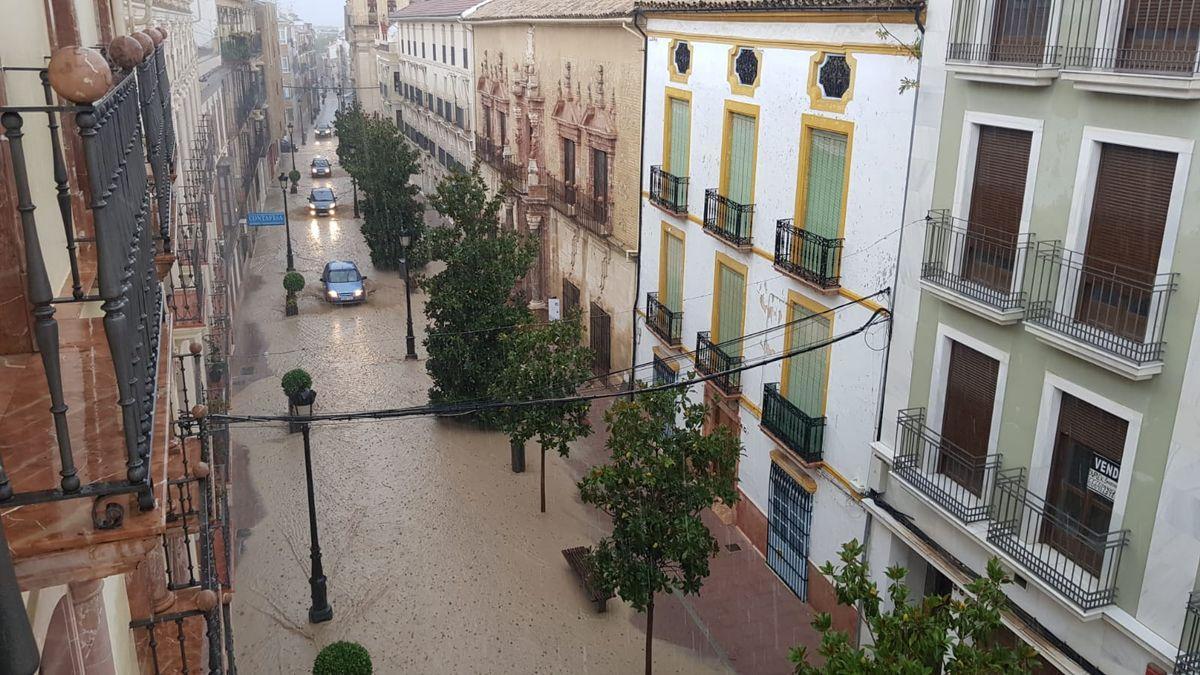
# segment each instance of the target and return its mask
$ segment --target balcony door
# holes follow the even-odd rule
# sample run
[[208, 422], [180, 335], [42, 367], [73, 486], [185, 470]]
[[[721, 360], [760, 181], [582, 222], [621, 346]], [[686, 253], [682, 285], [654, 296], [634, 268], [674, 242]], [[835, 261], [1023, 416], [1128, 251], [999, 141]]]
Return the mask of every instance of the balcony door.
[[[849, 138], [846, 134], [817, 128], [806, 128], [805, 161], [806, 173], [804, 177], [802, 222], [804, 230], [825, 240], [841, 239], [841, 228], [846, 200]], [[823, 277], [839, 276], [834, 261], [828, 254], [826, 248], [814, 243], [804, 247], [804, 239], [798, 236], [792, 241], [799, 250], [791, 251], [804, 268]]]
[[743, 333], [745, 306], [746, 280], [744, 272], [718, 260], [717, 265], [717, 292], [714, 299], [715, 304], [712, 337], [713, 344], [730, 343], [720, 347], [721, 351], [730, 356], [739, 356], [742, 351], [742, 345], [739, 339]]
[[1048, 61], [1047, 40], [1050, 25], [1053, 0], [994, 0], [992, 16], [990, 50], [990, 60], [994, 62], [1030, 65], [1039, 65]]
[[1197, 49], [1200, 44], [1200, 0], [1126, 0], [1120, 35], [1120, 47], [1117, 51], [1114, 66], [1120, 70], [1190, 74], [1196, 72]]
[[1127, 421], [1063, 392], [1046, 501], [1047, 514], [1042, 523], [1040, 540], [1059, 550], [1088, 572], [1097, 576], [1101, 573], [1104, 561], [1106, 534], [1110, 528], [1113, 505], [1120, 472], [1128, 425]]
[[562, 138], [562, 177], [564, 188], [564, 200], [566, 204], [571, 205], [576, 204], [576, 182], [577, 178], [576, 171], [576, 145], [574, 140], [566, 138]]
[[951, 345], [942, 416], [941, 441], [936, 470], [966, 488], [977, 497], [983, 494], [984, 470], [991, 432], [999, 367], [999, 361], [958, 342], [950, 341]]
[[[783, 396], [805, 414], [812, 418], [824, 417], [829, 366], [829, 347], [827, 346], [790, 357], [784, 362]], [[789, 324], [785, 347], [785, 351], [795, 351], [828, 339], [831, 335], [831, 320], [828, 315], [820, 314], [797, 302], [791, 302], [789, 309]]]
[[984, 125], [980, 126], [971, 192], [970, 207], [960, 272], [963, 279], [1006, 294], [1012, 291], [1016, 246], [1024, 204], [1032, 137], [1032, 132]]
[[1171, 194], [1177, 157], [1175, 153], [1104, 143], [1101, 150], [1075, 317], [1080, 322], [1137, 343], [1144, 341]]
[[[665, 171], [672, 176], [679, 178], [688, 176], [690, 169], [690, 101], [668, 97], [669, 109], [668, 147], [664, 157]], [[686, 185], [680, 181], [673, 181], [661, 187], [664, 193], [662, 196], [672, 204], [679, 205], [686, 203]]]
[[663, 247], [662, 251], [663, 279], [660, 300], [665, 306], [673, 312], [680, 312], [682, 309], [683, 293], [684, 243], [683, 239], [664, 228]]
[[749, 235], [750, 219], [748, 213], [737, 207], [753, 204], [753, 189], [756, 155], [756, 132], [757, 120], [752, 116], [730, 112], [727, 121], [727, 146], [725, 150], [724, 181], [722, 194], [736, 206], [720, 208], [717, 213], [719, 228], [735, 237], [744, 237]]

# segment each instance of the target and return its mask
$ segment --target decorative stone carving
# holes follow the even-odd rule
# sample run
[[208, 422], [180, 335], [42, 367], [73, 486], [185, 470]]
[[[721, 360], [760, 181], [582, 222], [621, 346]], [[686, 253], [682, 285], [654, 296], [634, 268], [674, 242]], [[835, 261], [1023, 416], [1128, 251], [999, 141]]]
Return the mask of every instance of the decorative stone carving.
[[846, 58], [841, 54], [828, 54], [820, 67], [818, 81], [822, 88], [825, 98], [838, 99], [843, 97], [849, 88], [850, 84], [851, 70]]
[[676, 71], [681, 75], [689, 73], [691, 62], [691, 49], [689, 43], [681, 41], [676, 44], [674, 52], [672, 56]]
[[739, 83], [747, 86], [752, 85], [756, 82], [759, 70], [759, 61], [757, 53], [753, 49], [745, 48], [741, 48], [738, 53], [735, 60], [735, 72], [738, 78]]

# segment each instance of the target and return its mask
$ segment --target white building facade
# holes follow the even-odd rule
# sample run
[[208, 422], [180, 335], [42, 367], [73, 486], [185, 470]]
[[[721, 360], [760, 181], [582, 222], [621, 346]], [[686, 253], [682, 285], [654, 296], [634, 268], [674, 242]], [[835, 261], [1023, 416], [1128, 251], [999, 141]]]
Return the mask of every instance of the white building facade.
[[467, 170], [473, 162], [473, 142], [475, 90], [471, 30], [462, 21], [480, 0], [448, 0], [444, 2], [415, 3], [392, 13], [386, 52], [377, 54], [381, 92], [386, 92], [384, 107], [404, 134], [421, 152], [421, 173], [415, 179], [417, 185], [428, 195], [451, 170]]
[[[637, 364], [653, 362], [656, 381], [716, 374], [763, 362], [738, 373], [727, 373], [691, 389], [693, 397], [707, 401], [711, 425], [726, 425], [738, 434], [745, 450], [739, 466], [740, 502], [721, 517], [736, 523], [790, 589], [819, 610], [833, 612], [838, 627], [855, 629], [854, 611], [837, 607], [831, 587], [815, 568], [836, 556], [843, 542], [863, 538], [868, 518], [859, 503], [867, 483], [885, 363], [886, 327], [882, 322], [896, 261], [896, 234], [902, 225], [915, 92], [900, 85], [919, 76], [910, 45], [920, 36], [912, 9], [880, 10], [875, 3], [851, 3], [816, 13], [715, 6], [703, 13], [687, 13], [686, 2], [647, 6], [647, 52]], [[881, 24], [893, 37], [878, 37]]]

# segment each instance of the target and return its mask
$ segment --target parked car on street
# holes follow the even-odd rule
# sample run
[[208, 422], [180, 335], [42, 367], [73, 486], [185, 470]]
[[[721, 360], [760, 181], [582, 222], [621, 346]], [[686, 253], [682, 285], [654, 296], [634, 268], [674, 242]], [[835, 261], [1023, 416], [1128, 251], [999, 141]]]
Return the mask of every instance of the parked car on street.
[[333, 304], [352, 304], [364, 302], [367, 294], [364, 284], [366, 277], [362, 275], [354, 262], [337, 260], [326, 263], [321, 278], [325, 290], [324, 296], [327, 301]]
[[332, 166], [330, 160], [322, 156], [318, 156], [313, 158], [310, 164], [310, 176], [315, 178], [320, 177], [332, 177]]
[[331, 125], [326, 124], [317, 127], [315, 131], [315, 138], [330, 138], [335, 135], [335, 131]]
[[331, 188], [326, 187], [324, 188], [312, 188], [308, 197], [308, 206], [310, 213], [319, 216], [334, 215], [336, 207], [336, 196]]

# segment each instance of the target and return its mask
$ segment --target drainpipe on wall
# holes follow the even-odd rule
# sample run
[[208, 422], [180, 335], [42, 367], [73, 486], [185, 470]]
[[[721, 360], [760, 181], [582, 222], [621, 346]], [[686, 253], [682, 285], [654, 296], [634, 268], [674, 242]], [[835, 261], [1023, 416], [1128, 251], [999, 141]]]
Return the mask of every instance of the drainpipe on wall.
[[[640, 295], [640, 282], [643, 223], [643, 207], [641, 193], [644, 177], [646, 110], [646, 86], [648, 71], [648, 37], [639, 23], [639, 18], [644, 19], [644, 15], [639, 8], [634, 8], [633, 25], [643, 42], [643, 76], [641, 90], [641, 118], [639, 168], [639, 180], [636, 191], [638, 210], [637, 262], [635, 268], [635, 295], [631, 311], [632, 323], [632, 348], [630, 360], [630, 389], [632, 398], [633, 382], [636, 378], [638, 336], [637, 317]], [[621, 23], [624, 29], [629, 30], [629, 23]]]

